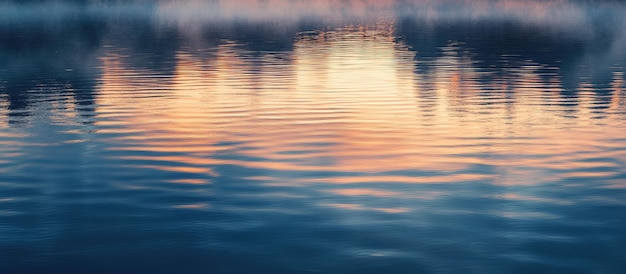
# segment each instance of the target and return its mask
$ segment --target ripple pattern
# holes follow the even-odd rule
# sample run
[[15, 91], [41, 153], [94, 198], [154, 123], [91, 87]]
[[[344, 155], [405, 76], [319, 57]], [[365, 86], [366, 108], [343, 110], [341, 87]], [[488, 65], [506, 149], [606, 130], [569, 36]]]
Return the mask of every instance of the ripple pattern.
[[[624, 266], [626, 190], [626, 101], [623, 67], [612, 71], [608, 86], [582, 80], [575, 92], [565, 87], [560, 67], [514, 55], [501, 55], [498, 68], [481, 61], [467, 45], [454, 40], [434, 49], [438, 54], [424, 57], [408, 37], [400, 37], [394, 23], [384, 21], [371, 25], [350, 25], [294, 34], [291, 50], [255, 50], [236, 40], [222, 39], [205, 47], [184, 39], [158, 36], [147, 42], [177, 49], [166, 54], [142, 47], [138, 53], [105, 39], [92, 69], [62, 73], [82, 73], [77, 79], [3, 88], [0, 113], [0, 270], [42, 273], [47, 269], [101, 273], [153, 270], [156, 274], [170, 271], [227, 273], [256, 268], [268, 273], [347, 272], [370, 273], [393, 270], [403, 273], [618, 273]], [[8, 98], [17, 94], [24, 97], [21, 108]]]

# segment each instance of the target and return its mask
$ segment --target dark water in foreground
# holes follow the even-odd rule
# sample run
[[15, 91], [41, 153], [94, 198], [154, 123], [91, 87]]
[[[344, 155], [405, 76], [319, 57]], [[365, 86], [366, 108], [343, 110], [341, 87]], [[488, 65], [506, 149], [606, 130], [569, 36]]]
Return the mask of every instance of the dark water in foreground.
[[387, 1], [337, 7], [333, 1], [320, 1], [313, 7], [286, 1], [272, 0], [270, 9], [254, 1], [256, 9], [242, 9], [244, 1], [223, 2], [219, 10], [209, 4], [182, 4], [18, 5], [2, 4], [0, 20], [0, 273], [624, 273], [626, 269], [626, 16], [626, 7], [617, 4], [589, 5], [564, 2], [500, 1], [498, 5], [474, 1], [460, 9], [450, 8], [452, 0], [399, 6]]

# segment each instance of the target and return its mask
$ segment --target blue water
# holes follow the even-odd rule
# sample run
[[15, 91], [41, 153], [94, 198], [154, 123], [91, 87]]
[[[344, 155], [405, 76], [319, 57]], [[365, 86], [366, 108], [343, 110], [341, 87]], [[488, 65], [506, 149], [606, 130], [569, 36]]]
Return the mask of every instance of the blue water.
[[83, 2], [5, 1], [0, 4], [0, 273], [626, 273], [626, 6], [615, 2], [551, 1], [330, 1], [227, 1]]

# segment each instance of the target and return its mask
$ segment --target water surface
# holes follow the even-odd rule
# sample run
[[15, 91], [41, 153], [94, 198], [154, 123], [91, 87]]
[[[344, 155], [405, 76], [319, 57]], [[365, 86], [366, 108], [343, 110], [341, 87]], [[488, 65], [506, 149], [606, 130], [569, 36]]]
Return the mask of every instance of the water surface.
[[240, 1], [71, 4], [61, 3], [2, 4], [0, 27], [0, 273], [610, 273], [622, 273], [626, 267], [626, 163], [625, 6], [611, 2], [539, 1], [318, 1], [314, 4], [276, 0], [268, 1]]

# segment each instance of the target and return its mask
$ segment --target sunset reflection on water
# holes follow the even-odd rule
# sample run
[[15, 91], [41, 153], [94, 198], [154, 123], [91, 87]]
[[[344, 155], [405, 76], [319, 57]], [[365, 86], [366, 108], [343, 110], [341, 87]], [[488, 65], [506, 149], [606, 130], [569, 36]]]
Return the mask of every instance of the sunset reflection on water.
[[[482, 66], [462, 44], [452, 43], [442, 48], [442, 56], [431, 60], [418, 58], [406, 43], [396, 41], [394, 23], [382, 21], [374, 25], [351, 26], [294, 36], [293, 50], [288, 52], [254, 52], [243, 49], [238, 44], [229, 42], [201, 51], [178, 50], [173, 60], [173, 74], [160, 76], [151, 71], [128, 70], [123, 66], [124, 56], [111, 47], [104, 55], [97, 114], [100, 133], [117, 132], [111, 156], [126, 160], [129, 168], [144, 168], [181, 173], [171, 182], [208, 183], [214, 178], [222, 176], [221, 165], [264, 171], [263, 185], [272, 186], [304, 187], [311, 184], [318, 188], [336, 184], [347, 185], [339, 188], [328, 186], [331, 194], [352, 196], [391, 195], [397, 192], [377, 188], [362, 188], [361, 184], [427, 184], [485, 182], [496, 185], [535, 185], [572, 178], [609, 180], [619, 174], [625, 155], [611, 140], [621, 137], [624, 124], [623, 78], [617, 73], [607, 99], [583, 88], [576, 97], [563, 97], [560, 78], [551, 72], [559, 70], [528, 60], [506, 72], [512, 78], [500, 79], [490, 75], [497, 71]], [[422, 63], [431, 68], [425, 73], [415, 73], [415, 63]], [[327, 174], [331, 175], [305, 175], [294, 178], [294, 174]], [[355, 203], [353, 209], [369, 208]], [[484, 82], [485, 76], [496, 81]]]
[[[105, 49], [96, 112], [96, 126], [102, 136], [111, 136], [104, 154], [128, 170], [154, 170], [167, 176], [162, 181], [178, 184], [213, 185], [206, 190], [213, 195], [222, 188], [224, 178], [252, 185], [262, 192], [244, 191], [233, 197], [260, 199], [293, 199], [324, 208], [385, 214], [415, 214], [424, 210], [422, 203], [441, 203], [451, 194], [438, 190], [438, 185], [471, 183], [511, 188], [531, 188], [559, 182], [593, 181], [609, 188], [625, 188], [622, 178], [626, 152], [620, 146], [624, 129], [623, 78], [618, 72], [610, 84], [611, 90], [605, 96], [583, 87], [590, 85], [582, 81], [575, 97], [565, 95], [556, 67], [525, 60], [505, 72], [507, 79], [493, 74], [502, 72], [482, 65], [463, 44], [452, 42], [441, 48], [441, 57], [421, 58], [403, 41], [398, 42], [394, 22], [381, 21], [373, 25], [358, 25], [294, 35], [292, 51], [252, 52], [231, 40], [207, 49], [181, 47], [172, 58], [172, 74], [154, 74], [161, 72], [126, 68], [125, 54], [114, 48]], [[498, 200], [568, 204], [567, 199], [511, 190], [488, 196]], [[172, 203], [178, 209], [278, 212], [286, 210], [270, 205], [259, 207], [215, 207], [211, 202]], [[545, 211], [497, 211], [492, 213], [505, 218], [544, 217]], [[143, 180], [125, 186], [148, 187]], [[418, 66], [430, 66], [428, 71], [416, 73]], [[435, 186], [424, 189], [409, 186], [415, 184]]]
[[[241, 1], [190, 1], [185, 5], [172, 1], [56, 5], [57, 9], [41, 19], [7, 15], [42, 14], [37, 5], [2, 5], [0, 23], [0, 239], [0, 273], [197, 273], [319, 273], [618, 273], [623, 269], [626, 183], [626, 101], [623, 17], [625, 8], [615, 3], [598, 5], [568, 1], [317, 1], [310, 6], [302, 1]], [[82, 15], [60, 19], [78, 9]], [[133, 266], [126, 272], [118, 266]]]

